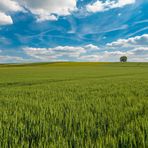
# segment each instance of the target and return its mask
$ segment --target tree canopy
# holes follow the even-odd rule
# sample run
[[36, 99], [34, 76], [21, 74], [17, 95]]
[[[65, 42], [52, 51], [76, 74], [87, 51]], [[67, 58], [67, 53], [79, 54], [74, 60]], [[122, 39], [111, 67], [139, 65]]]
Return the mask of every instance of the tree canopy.
[[121, 58], [120, 56], [120, 62], [127, 62], [127, 57], [126, 56], [122, 56]]

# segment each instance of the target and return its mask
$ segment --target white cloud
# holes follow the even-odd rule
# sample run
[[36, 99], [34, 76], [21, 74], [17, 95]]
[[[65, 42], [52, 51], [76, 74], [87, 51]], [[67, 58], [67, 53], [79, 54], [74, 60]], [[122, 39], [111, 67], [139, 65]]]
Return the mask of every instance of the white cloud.
[[82, 56], [78, 59], [82, 59], [84, 61], [93, 61], [108, 62], [119, 62], [121, 56], [126, 56], [128, 57], [128, 61], [131, 62], [148, 62], [148, 48], [144, 47], [146, 48], [136, 48], [132, 50], [124, 51], [120, 50], [120, 47], [118, 50], [114, 51], [103, 51], [95, 54], [84, 56]]
[[136, 0], [118, 0], [117, 4], [116, 2], [114, 6], [115, 7], [122, 7], [126, 5], [132, 4], [136, 2]]
[[[34, 14], [37, 19], [38, 22], [42, 21], [51, 20], [55, 21], [57, 20], [59, 16], [63, 16], [70, 15], [72, 12], [77, 10], [77, 0], [36, 0], [37, 1], [31, 0], [0, 0], [0, 12], [4, 14], [5, 16], [9, 17], [9, 21], [10, 21], [11, 17], [9, 14], [11, 12], [25, 11], [24, 8], [29, 10], [32, 14]], [[114, 0], [113, 1], [107, 0], [104, 2], [97, 0], [97, 1], [91, 4], [88, 4], [86, 7], [87, 11], [92, 12], [104, 11], [115, 8], [122, 7], [126, 5], [132, 4], [136, 1], [134, 0], [118, 0], [117, 2]], [[9, 25], [10, 23], [8, 21], [8, 23]]]
[[4, 55], [0, 55], [0, 63], [14, 63], [23, 62], [26, 60], [21, 57], [14, 56]]
[[17, 1], [11, 0], [0, 0], [0, 11], [5, 12], [11, 11], [15, 12], [19, 11], [23, 11], [23, 9], [19, 4]]
[[128, 57], [129, 61], [133, 61], [148, 62], [148, 34], [144, 34], [144, 35], [131, 38], [127, 39], [120, 39], [114, 42], [106, 44], [104, 47], [99, 47], [92, 44], [90, 44], [83, 46], [75, 46], [77, 47], [71, 46], [59, 46], [52, 48], [35, 48], [27, 47], [23, 48], [24, 52], [28, 55], [37, 60], [44, 61], [72, 61], [119, 61], [120, 57], [124, 55]]
[[10, 15], [7, 14], [11, 12], [23, 11], [23, 8], [19, 5], [20, 4], [15, 1], [11, 0], [0, 0], [0, 25], [8, 25], [13, 24], [13, 21]]
[[93, 54], [91, 55], [83, 55], [78, 58], [78, 60], [82, 61], [86, 61], [93, 62], [101, 61], [102, 57], [102, 56], [97, 54]]
[[130, 51], [132, 53], [136, 55], [147, 55], [148, 58], [148, 47], [139, 47], [137, 48], [136, 48]]
[[58, 19], [55, 15], [51, 15], [49, 14], [45, 15], [44, 13], [42, 14], [41, 12], [37, 19], [38, 22], [47, 21], [48, 20], [57, 21]]
[[88, 4], [87, 7], [86, 5], [87, 11], [92, 12], [97, 12], [104, 11], [105, 8], [104, 8], [106, 4], [106, 2], [104, 3], [100, 1], [96, 1], [96, 2], [92, 4]]
[[100, 48], [94, 45], [91, 44], [84, 46], [81, 47], [77, 46], [76, 47], [70, 46], [59, 46], [52, 48], [38, 48], [26, 47], [22, 49], [24, 50], [26, 54], [34, 58], [44, 61], [51, 61], [65, 58], [70, 59], [80, 59], [80, 57], [85, 56], [90, 52], [94, 51], [98, 51]]
[[1, 18], [0, 21], [0, 25], [6, 24], [10, 24], [10, 21], [13, 22], [10, 15], [8, 15], [11, 12], [15, 12], [22, 11], [26, 12], [25, 11], [24, 8], [28, 9], [31, 12], [36, 16], [37, 20], [38, 21], [55, 20], [59, 19], [58, 18], [58, 16], [64, 16], [69, 15], [74, 11], [77, 9], [76, 6], [77, 0], [41, 0], [35, 0], [37, 1], [31, 0], [0, 0], [0, 11], [3, 15], [3, 18], [5, 15], [5, 17], [7, 16], [7, 21], [3, 22]]
[[13, 24], [12, 18], [4, 13], [2, 12], [0, 12], [0, 25], [6, 25]]
[[113, 55], [115, 59], [116, 58], [120, 56], [124, 55], [128, 56], [130, 62], [131, 61], [139, 61], [148, 62], [148, 34], [144, 34], [144, 35], [132, 37], [133, 38], [124, 39], [120, 39], [114, 42], [110, 43], [107, 44], [105, 48], [109, 50], [105, 52], [105, 56], [112, 57]]
[[61, 0], [36, 0], [34, 3], [34, 0], [26, 0], [24, 1], [20, 0], [21, 4], [24, 6], [34, 14], [36, 15], [38, 21], [53, 20], [57, 20], [57, 16], [63, 16], [70, 15], [72, 11], [75, 11], [76, 10], [76, 6], [77, 0], [63, 0], [65, 1]]
[[122, 0], [114, 1], [116, 0], [113, 1], [107, 0], [104, 2], [103, 2], [99, 0], [97, 0], [97, 1], [91, 4], [88, 4], [86, 7], [87, 11], [90, 12], [95, 12], [93, 13], [98, 12], [106, 11], [111, 9], [125, 7], [123, 6], [131, 4], [135, 3], [135, 0]]
[[100, 49], [99, 47], [92, 44], [88, 44], [90, 45], [86, 45], [85, 48], [86, 49], [88, 49], [90, 51], [96, 51]]
[[135, 46], [133, 47], [138, 46], [148, 46], [148, 34], [145, 34], [141, 36], [138, 36], [126, 39], [120, 39], [114, 42], [110, 43], [107, 44], [108, 47], [116, 48], [117, 47], [131, 47]]

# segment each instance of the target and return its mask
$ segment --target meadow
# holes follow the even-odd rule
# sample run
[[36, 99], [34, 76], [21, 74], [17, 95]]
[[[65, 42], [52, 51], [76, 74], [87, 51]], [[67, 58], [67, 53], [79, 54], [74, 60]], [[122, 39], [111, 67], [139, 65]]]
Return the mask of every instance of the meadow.
[[76, 63], [70, 62], [68, 63], [60, 63], [28, 64], [0, 65], [0, 148], [81, 148], [148, 148], [148, 63]]

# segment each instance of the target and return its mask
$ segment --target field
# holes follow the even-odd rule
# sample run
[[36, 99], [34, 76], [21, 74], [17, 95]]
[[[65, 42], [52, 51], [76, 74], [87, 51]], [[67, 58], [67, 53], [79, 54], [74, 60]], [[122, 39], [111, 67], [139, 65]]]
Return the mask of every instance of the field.
[[0, 65], [0, 148], [82, 148], [142, 148], [148, 148], [148, 63], [44, 63], [45, 64], [9, 65]]

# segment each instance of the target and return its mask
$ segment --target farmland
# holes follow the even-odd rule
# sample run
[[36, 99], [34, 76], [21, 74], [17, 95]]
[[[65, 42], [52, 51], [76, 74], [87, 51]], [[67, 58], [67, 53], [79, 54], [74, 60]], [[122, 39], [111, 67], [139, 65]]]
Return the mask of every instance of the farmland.
[[51, 148], [115, 148], [119, 147], [123, 148], [140, 147], [144, 148], [148, 147], [148, 63], [72, 63], [54, 63], [14, 65], [0, 65], [0, 148], [5, 148], [10, 147], [14, 148], [21, 147], [40, 148], [44, 147]]

